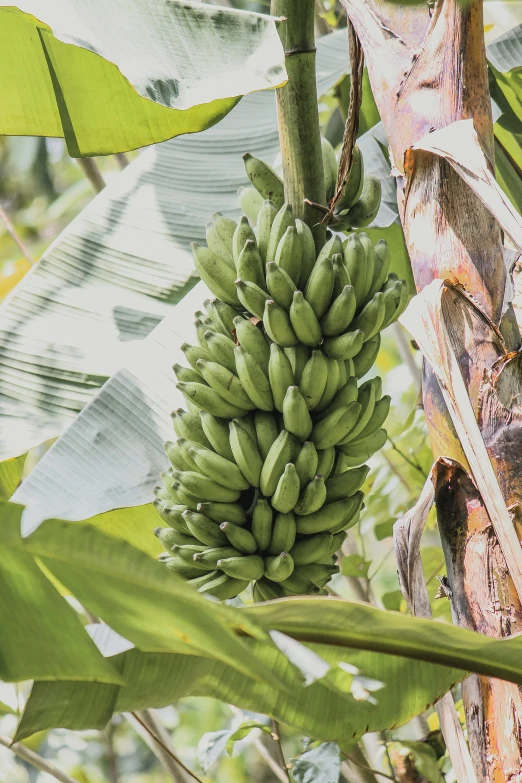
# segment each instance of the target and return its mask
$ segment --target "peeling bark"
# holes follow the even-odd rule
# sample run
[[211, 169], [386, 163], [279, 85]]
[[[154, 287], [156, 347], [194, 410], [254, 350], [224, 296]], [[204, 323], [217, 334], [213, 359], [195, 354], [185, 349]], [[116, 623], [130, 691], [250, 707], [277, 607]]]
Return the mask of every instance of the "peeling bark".
[[[475, 0], [465, 6], [454, 0], [439, 0], [431, 13], [427, 6], [402, 7], [380, 0], [341, 0], [362, 44], [376, 102], [390, 143], [390, 152], [397, 178], [398, 205], [418, 291], [437, 278], [449, 278], [461, 284], [485, 312], [485, 320], [470, 313], [454, 322], [460, 333], [455, 335], [456, 355], [484, 441], [508, 507], [520, 503], [522, 491], [522, 368], [518, 354], [503, 355], [491, 323], [500, 326], [506, 278], [500, 227], [479, 199], [444, 160], [428, 152], [410, 150], [424, 135], [459, 120], [471, 118], [493, 170], [493, 136], [483, 31], [482, 2]], [[479, 492], [464, 470], [441, 472], [437, 486], [437, 510], [454, 600], [454, 622], [493, 637], [501, 637], [521, 629], [522, 609]], [[470, 746], [479, 781], [522, 783], [522, 702], [519, 688], [496, 680], [476, 677], [467, 679], [464, 690]], [[431, 368], [424, 366], [424, 403], [434, 456], [444, 455], [466, 467], [467, 463], [447, 411], [437, 380]]]

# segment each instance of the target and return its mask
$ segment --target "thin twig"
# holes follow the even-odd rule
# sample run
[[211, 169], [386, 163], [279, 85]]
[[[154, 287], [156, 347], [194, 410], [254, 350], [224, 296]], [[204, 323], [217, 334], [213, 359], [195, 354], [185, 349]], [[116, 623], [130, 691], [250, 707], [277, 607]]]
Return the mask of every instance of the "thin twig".
[[[368, 773], [369, 773], [375, 778], [376, 775], [396, 782], [396, 779], [387, 774], [373, 768], [366, 763], [367, 760], [361, 748], [358, 745], [352, 754], [348, 754], [341, 750], [342, 755], [351, 763]], [[353, 753], [356, 753], [359, 758], [354, 758]]]
[[119, 783], [120, 778], [118, 764], [118, 757], [115, 750], [114, 741], [114, 734], [116, 727], [114, 720], [111, 720], [102, 735], [105, 741], [106, 749], [106, 753], [107, 771], [110, 783]]
[[11, 237], [26, 260], [33, 266], [35, 262], [30, 253], [30, 252], [25, 244], [18, 234], [12, 222], [4, 210], [0, 207], [0, 218], [4, 224], [6, 230]]
[[392, 462], [383, 450], [381, 453], [391, 470], [399, 479], [408, 492], [409, 493], [411, 488], [410, 487], [398, 469], [394, 466]]
[[397, 779], [395, 774], [395, 770], [392, 762], [391, 757], [389, 750], [388, 743], [384, 737], [383, 742], [384, 746], [386, 755], [391, 772], [392, 778], [394, 782], [395, 783], [397, 783]]
[[97, 193], [101, 192], [105, 187], [106, 184], [98, 167], [94, 159], [89, 157], [77, 158], [78, 163], [91, 183]]
[[[203, 783], [197, 775], [184, 765], [184, 764], [176, 755], [173, 751], [159, 735], [159, 728], [149, 710], [142, 710], [129, 713], [132, 717], [144, 730], [163, 753], [157, 756], [164, 762], [165, 761], [164, 754], [188, 775], [199, 783]], [[180, 770], [169, 765], [164, 764], [172, 779], [177, 783], [185, 780], [185, 776], [182, 775]]]
[[129, 164], [129, 162], [130, 162], [125, 153], [121, 152], [117, 153], [116, 152], [114, 156], [119, 166], [122, 170], [126, 168]]
[[0, 744], [12, 751], [16, 756], [37, 769], [52, 776], [63, 783], [80, 783], [77, 779], [70, 776], [63, 772], [51, 762], [28, 748], [22, 744], [18, 743], [11, 744], [10, 738], [0, 734]]
[[[287, 769], [283, 770], [273, 757], [268, 749], [259, 738], [254, 735], [252, 737], [252, 744], [262, 759], [281, 782], [282, 783], [288, 783], [288, 774]], [[238, 708], [233, 705], [229, 705], [233, 713], [239, 720], [244, 721], [245, 717], [244, 713]]]
[[286, 775], [286, 780], [290, 783], [290, 779], [286, 762], [281, 742], [281, 733], [279, 725], [273, 718], [272, 720], [272, 724], [274, 736], [278, 738], [275, 740], [279, 757], [281, 767], [284, 771]]
[[405, 461], [418, 472], [422, 475], [423, 479], [425, 479], [425, 471], [423, 471], [420, 465], [416, 461], [411, 459], [400, 449], [396, 445], [388, 435], [388, 440], [392, 447], [394, 451], [396, 451], [399, 455]]

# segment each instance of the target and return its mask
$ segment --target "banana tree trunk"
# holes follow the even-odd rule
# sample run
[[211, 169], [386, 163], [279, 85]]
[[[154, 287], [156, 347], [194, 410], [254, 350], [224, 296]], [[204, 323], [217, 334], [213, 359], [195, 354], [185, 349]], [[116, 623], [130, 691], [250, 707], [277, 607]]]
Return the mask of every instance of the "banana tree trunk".
[[[441, 157], [409, 148], [423, 136], [459, 120], [471, 119], [489, 158], [493, 162], [493, 131], [486, 64], [481, 0], [466, 4], [453, 0], [440, 0], [433, 6], [400, 7], [380, 0], [341, 0], [362, 44], [375, 98], [389, 139], [391, 157], [397, 176], [397, 193], [401, 220], [418, 291], [437, 278], [450, 278], [461, 283], [491, 320], [510, 341], [509, 350], [519, 349], [519, 334], [511, 313], [501, 317], [506, 277], [501, 231], [493, 217], [458, 175]], [[481, 496], [464, 468], [441, 473], [436, 490], [437, 511], [452, 592], [453, 619], [460, 625], [497, 638], [522, 630], [522, 609]], [[457, 358], [481, 431], [508, 507], [518, 504], [522, 494], [522, 410], [515, 397], [521, 388], [522, 372], [517, 354], [502, 360], [490, 325], [486, 324], [480, 333], [470, 328], [459, 336], [462, 349]], [[519, 687], [486, 678], [472, 677], [463, 686], [470, 748], [479, 781], [522, 782], [522, 701]], [[424, 403], [434, 456], [448, 456], [465, 467], [467, 463], [444, 402], [437, 379], [429, 366], [425, 366], [423, 384]]]

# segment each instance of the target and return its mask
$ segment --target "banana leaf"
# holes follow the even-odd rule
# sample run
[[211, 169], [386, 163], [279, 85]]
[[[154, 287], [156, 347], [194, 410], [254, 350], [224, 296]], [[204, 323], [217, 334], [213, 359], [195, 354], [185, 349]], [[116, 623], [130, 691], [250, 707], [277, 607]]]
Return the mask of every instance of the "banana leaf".
[[72, 156], [112, 154], [159, 142], [181, 134], [201, 131], [222, 119], [244, 94], [277, 86], [285, 81], [284, 54], [276, 26], [282, 23], [268, 16], [176, 0], [121, 0], [109, 3], [102, 0], [50, 0], [43, 5], [36, 0], [19, 0], [16, 8], [5, 2], [0, 3], [0, 66], [3, 76], [0, 86], [0, 134], [9, 135], [63, 137]]

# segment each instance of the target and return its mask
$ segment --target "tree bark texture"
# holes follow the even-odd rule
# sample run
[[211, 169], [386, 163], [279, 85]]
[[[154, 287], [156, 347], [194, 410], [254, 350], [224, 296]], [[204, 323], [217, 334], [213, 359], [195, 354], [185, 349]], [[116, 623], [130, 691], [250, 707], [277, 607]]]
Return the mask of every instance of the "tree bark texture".
[[[522, 384], [518, 331], [511, 322], [505, 332], [515, 335], [506, 354], [487, 319], [500, 327], [506, 277], [501, 232], [494, 218], [458, 175], [441, 157], [409, 148], [426, 134], [459, 120], [470, 119], [493, 166], [493, 132], [486, 63], [481, 0], [473, 0], [468, 4], [445, 0], [430, 6], [401, 7], [381, 0], [341, 0], [362, 44], [375, 99], [388, 137], [397, 186], [398, 206], [418, 291], [436, 278], [449, 278], [463, 286], [485, 314], [485, 319], [464, 310], [452, 321], [454, 333], [450, 335], [475, 414], [508, 507], [518, 507], [522, 493], [522, 413], [520, 395]], [[424, 403], [434, 456], [446, 456], [465, 467], [439, 476], [436, 497], [438, 517], [453, 595], [454, 622], [492, 637], [502, 637], [522, 629], [522, 609], [479, 492], [465, 470], [467, 463], [444, 402], [437, 379], [429, 366], [425, 366], [423, 384]], [[483, 677], [468, 678], [463, 689], [470, 745], [479, 781], [522, 783], [522, 701], [519, 687]]]

